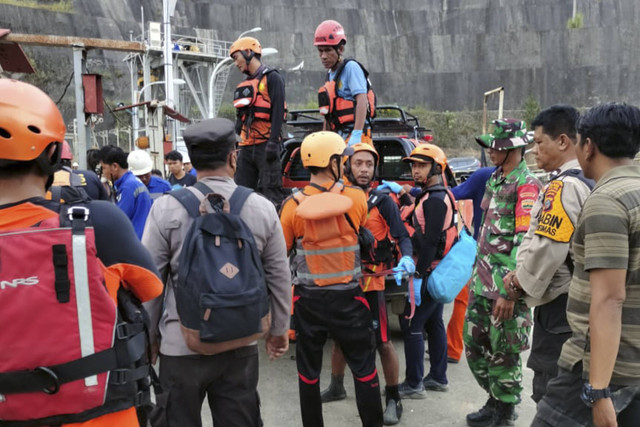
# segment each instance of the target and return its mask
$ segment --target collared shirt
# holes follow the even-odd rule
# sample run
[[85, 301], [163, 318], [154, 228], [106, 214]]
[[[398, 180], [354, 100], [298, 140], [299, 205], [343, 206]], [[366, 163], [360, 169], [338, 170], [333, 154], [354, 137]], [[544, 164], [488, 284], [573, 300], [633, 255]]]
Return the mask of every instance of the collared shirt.
[[510, 173], [504, 177], [502, 167], [498, 167], [489, 178], [481, 206], [484, 211], [481, 231], [478, 240], [478, 253], [471, 288], [476, 295], [481, 295], [490, 299], [497, 299], [500, 295], [505, 296], [506, 292], [504, 286], [503, 277], [515, 268], [517, 250], [525, 234], [529, 228], [531, 209], [537, 197], [542, 184], [530, 171], [523, 159]]
[[[152, 207], [142, 240], [143, 245], [149, 250], [166, 286], [166, 294], [163, 305], [162, 297], [144, 304], [150, 316], [150, 334], [154, 342], [160, 334], [161, 339], [160, 352], [165, 355], [180, 356], [195, 354], [186, 346], [181, 330], [176, 304], [174, 286], [178, 279], [179, 259], [185, 236], [193, 220], [179, 201], [168, 193], [156, 200]], [[246, 201], [240, 213], [241, 218], [252, 232], [261, 258], [270, 299], [271, 326], [270, 333], [275, 336], [281, 336], [287, 332], [290, 322], [291, 294], [291, 277], [284, 239], [278, 215], [273, 204], [258, 193], [252, 193]], [[237, 186], [232, 178], [218, 177], [209, 177], [199, 180], [228, 200]], [[202, 200], [202, 194], [193, 187], [186, 187]]]
[[[367, 81], [361, 67], [354, 61], [349, 61], [346, 64], [336, 84], [336, 91], [338, 96], [345, 99], [353, 101], [356, 95], [367, 93]], [[334, 80], [337, 70], [335, 71], [330, 71], [328, 72], [330, 80]]]
[[610, 383], [618, 385], [640, 385], [640, 165], [629, 165], [616, 167], [607, 172], [599, 181], [591, 194], [585, 202], [578, 223], [572, 245], [575, 257], [575, 270], [569, 289], [567, 309], [567, 319], [572, 331], [572, 336], [563, 346], [558, 365], [564, 369], [571, 370], [575, 364], [583, 361], [583, 378], [588, 378], [590, 363], [589, 314], [592, 293], [589, 272], [596, 269], [627, 269], [625, 288], [625, 299], [622, 305], [622, 325], [620, 342]]
[[114, 182], [114, 186], [116, 194], [116, 203], [119, 208], [124, 211], [131, 221], [139, 239], [142, 237], [144, 227], [152, 202], [147, 188], [131, 171], [127, 171], [124, 175]]
[[567, 292], [572, 277], [566, 261], [580, 212], [585, 201], [591, 191], [588, 185], [577, 177], [563, 173], [567, 171], [580, 169], [578, 161], [574, 159], [562, 165], [557, 174], [557, 178], [550, 181], [541, 192], [531, 211], [531, 225], [518, 250], [516, 274], [519, 282], [526, 294], [525, 300], [530, 307], [544, 304]]

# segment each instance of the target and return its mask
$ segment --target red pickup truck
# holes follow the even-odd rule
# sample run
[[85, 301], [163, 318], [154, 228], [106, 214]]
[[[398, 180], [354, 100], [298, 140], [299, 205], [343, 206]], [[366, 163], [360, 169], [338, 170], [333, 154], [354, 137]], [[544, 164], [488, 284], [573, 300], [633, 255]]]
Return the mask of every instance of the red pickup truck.
[[[418, 144], [429, 142], [433, 142], [429, 130], [421, 126], [417, 117], [413, 116], [397, 106], [387, 105], [377, 107], [377, 115], [373, 122], [372, 141], [380, 156], [375, 186], [382, 180], [394, 181], [403, 184], [414, 185], [409, 164], [403, 162], [402, 158], [407, 157]], [[299, 148], [304, 137], [309, 133], [322, 130], [324, 120], [317, 110], [294, 110], [289, 112], [287, 123], [288, 131], [290, 138], [284, 142], [284, 152], [281, 157], [283, 173], [283, 187], [287, 190], [304, 187], [309, 181], [309, 172], [302, 165], [299, 152]], [[392, 277], [388, 277], [385, 293], [391, 304], [392, 311], [397, 314], [402, 312], [407, 291], [406, 283], [398, 287]], [[456, 179], [452, 170], [448, 168], [446, 174], [449, 186], [454, 187], [456, 183]]]

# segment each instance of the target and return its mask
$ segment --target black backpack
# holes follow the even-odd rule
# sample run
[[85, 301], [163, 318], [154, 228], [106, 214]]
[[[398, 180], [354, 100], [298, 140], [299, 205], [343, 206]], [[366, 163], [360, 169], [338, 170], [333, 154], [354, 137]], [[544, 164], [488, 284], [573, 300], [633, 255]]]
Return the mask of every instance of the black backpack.
[[[197, 196], [186, 188], [169, 193], [179, 201], [194, 219], [184, 239], [179, 259], [178, 281], [175, 287], [176, 302], [182, 331], [188, 346], [192, 351], [204, 354], [215, 354], [248, 345], [266, 333], [269, 327], [268, 318], [269, 307], [263, 266], [252, 232], [239, 215], [246, 200], [253, 191], [239, 185], [228, 202], [223, 196], [215, 193], [201, 181], [193, 186], [206, 196], [202, 203]], [[204, 215], [199, 212], [206, 209]]]

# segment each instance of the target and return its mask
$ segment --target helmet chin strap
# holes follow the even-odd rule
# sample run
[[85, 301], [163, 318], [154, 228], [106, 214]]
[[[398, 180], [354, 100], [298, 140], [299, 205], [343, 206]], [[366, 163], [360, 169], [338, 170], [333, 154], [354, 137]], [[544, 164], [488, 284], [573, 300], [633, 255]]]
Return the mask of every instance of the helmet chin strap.
[[255, 54], [253, 51], [250, 51], [250, 54], [248, 54], [244, 51], [240, 51], [242, 55], [245, 60], [246, 64], [245, 70], [243, 70], [243, 73], [248, 75], [250, 74], [249, 69], [249, 65]]
[[506, 162], [509, 157], [510, 153], [514, 150], [507, 150], [507, 154], [502, 162], [498, 165], [496, 166], [501, 167], [506, 163]]

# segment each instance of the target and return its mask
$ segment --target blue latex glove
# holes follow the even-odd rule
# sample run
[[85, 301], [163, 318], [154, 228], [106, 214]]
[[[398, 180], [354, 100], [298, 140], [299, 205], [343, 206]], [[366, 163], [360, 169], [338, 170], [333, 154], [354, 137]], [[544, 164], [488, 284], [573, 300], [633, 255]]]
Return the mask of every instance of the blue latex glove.
[[402, 285], [402, 280], [403, 276], [405, 276], [404, 270], [400, 269], [397, 270], [398, 267], [397, 267], [393, 269], [394, 273], [394, 278], [398, 287]]
[[403, 256], [400, 260], [396, 268], [400, 268], [402, 269], [410, 275], [413, 275], [415, 272], [415, 264], [412, 257], [408, 256]]
[[400, 193], [402, 191], [403, 187], [399, 184], [395, 182], [390, 181], [382, 180], [382, 184], [377, 187], [378, 191], [382, 189], [387, 188], [392, 192], [396, 194]]
[[[413, 285], [415, 296], [415, 305], [418, 306], [421, 304], [421, 295], [422, 283], [423, 279], [414, 277], [413, 280]], [[408, 299], [410, 299], [410, 294], [408, 294]]]
[[408, 256], [403, 256], [396, 267], [393, 268], [394, 274], [394, 278], [396, 282], [397, 286], [401, 286], [403, 276], [412, 276], [415, 272], [415, 265], [412, 257]]
[[361, 130], [353, 130], [350, 135], [348, 142], [348, 146], [351, 146], [355, 144], [361, 143], [361, 140], [363, 131]]

